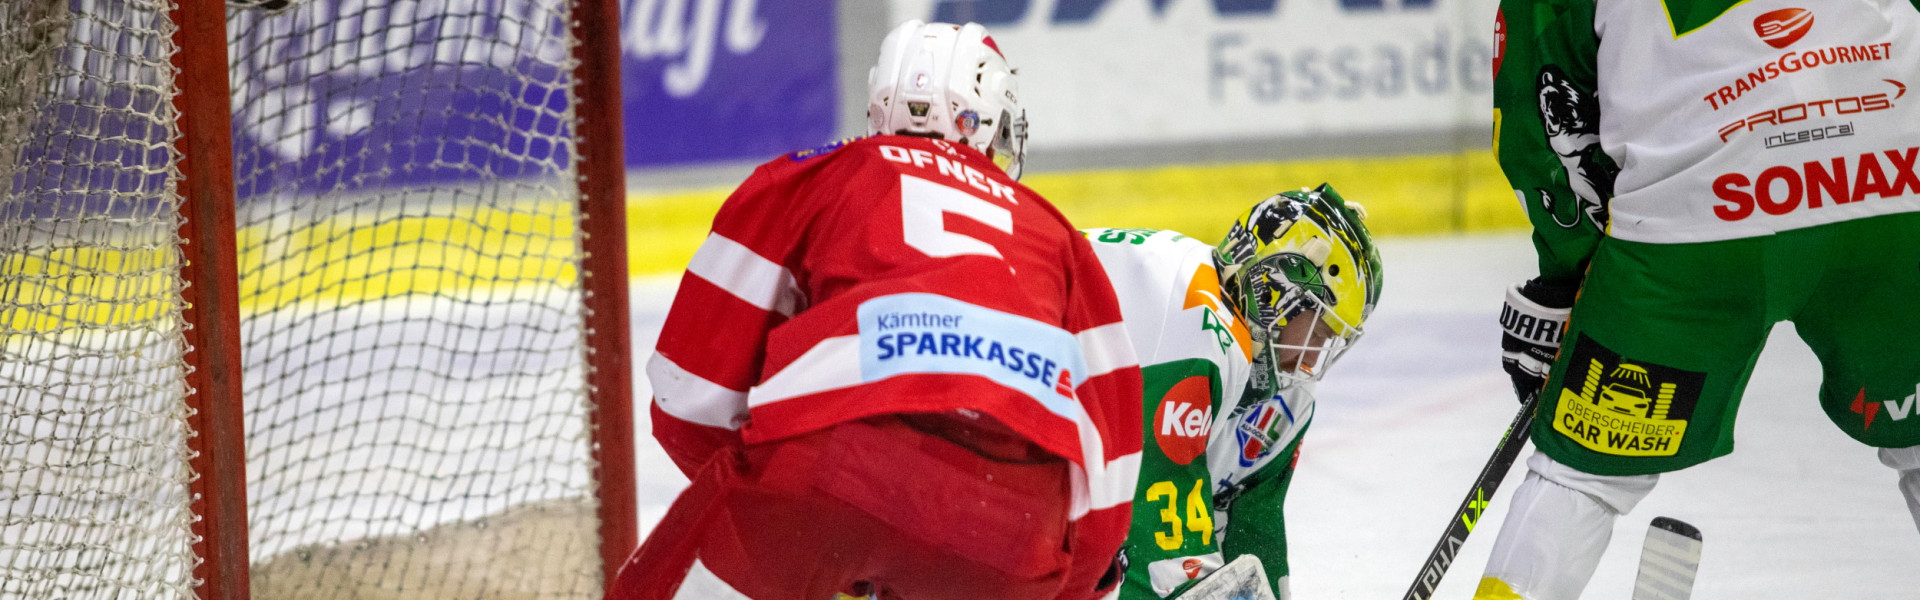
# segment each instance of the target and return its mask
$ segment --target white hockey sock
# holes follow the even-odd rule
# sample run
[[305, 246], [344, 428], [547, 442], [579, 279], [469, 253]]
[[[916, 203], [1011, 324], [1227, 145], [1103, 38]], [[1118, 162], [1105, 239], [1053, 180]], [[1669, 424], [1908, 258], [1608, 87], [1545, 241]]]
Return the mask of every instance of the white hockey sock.
[[1920, 528], [1920, 446], [1904, 448], [1884, 448], [1879, 450], [1879, 456], [1882, 464], [1899, 471], [1898, 486], [1915, 521], [1916, 528]]
[[1577, 471], [1537, 452], [1528, 459], [1529, 474], [1515, 492], [1510, 511], [1495, 542], [1476, 600], [1577, 600], [1592, 575], [1609, 542], [1615, 518], [1628, 511], [1653, 488], [1658, 476], [1597, 476]]

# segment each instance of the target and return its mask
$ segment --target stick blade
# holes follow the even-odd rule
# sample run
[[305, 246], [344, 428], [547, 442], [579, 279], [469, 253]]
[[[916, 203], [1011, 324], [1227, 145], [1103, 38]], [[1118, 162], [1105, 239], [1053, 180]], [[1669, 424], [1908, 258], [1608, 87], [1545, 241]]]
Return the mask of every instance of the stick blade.
[[1687, 600], [1690, 596], [1701, 555], [1703, 540], [1701, 532], [1695, 527], [1685, 522], [1667, 517], [1657, 517], [1651, 522], [1644, 545], [1632, 600]]
[[1276, 600], [1263, 566], [1253, 555], [1242, 555], [1206, 577], [1193, 587], [1178, 597], [1182, 600]]

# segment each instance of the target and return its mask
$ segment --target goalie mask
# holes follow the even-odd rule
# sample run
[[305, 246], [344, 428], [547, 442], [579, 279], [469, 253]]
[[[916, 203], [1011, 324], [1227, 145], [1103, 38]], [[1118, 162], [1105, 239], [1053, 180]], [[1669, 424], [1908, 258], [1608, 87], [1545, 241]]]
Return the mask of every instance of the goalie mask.
[[1011, 178], [1018, 179], [1022, 171], [1027, 130], [1024, 110], [1019, 105], [1015, 73], [983, 26], [971, 23], [962, 26], [913, 20], [896, 27], [884, 40], [879, 60], [869, 73], [868, 134], [905, 135], [943, 139], [968, 145], [990, 156]]
[[1381, 261], [1363, 221], [1365, 215], [1357, 203], [1348, 203], [1326, 183], [1315, 189], [1284, 192], [1259, 202], [1235, 224], [1213, 252], [1224, 293], [1247, 320], [1257, 354], [1279, 378], [1314, 382], [1361, 336], [1363, 323], [1376, 305], [1381, 287]]

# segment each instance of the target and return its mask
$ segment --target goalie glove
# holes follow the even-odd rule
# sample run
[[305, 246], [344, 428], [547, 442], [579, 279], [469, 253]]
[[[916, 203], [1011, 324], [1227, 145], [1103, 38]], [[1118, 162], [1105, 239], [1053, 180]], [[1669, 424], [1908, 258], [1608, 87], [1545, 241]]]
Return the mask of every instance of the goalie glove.
[[1247, 554], [1239, 557], [1197, 581], [1197, 583], [1176, 595], [1177, 600], [1283, 600], [1288, 596], [1283, 583], [1278, 585], [1282, 591], [1278, 599], [1274, 594], [1263, 565], [1255, 555]]
[[1575, 288], [1547, 283], [1538, 278], [1509, 287], [1500, 319], [1503, 331], [1501, 346], [1503, 368], [1511, 378], [1517, 398], [1523, 402], [1530, 396], [1539, 393], [1545, 385], [1549, 370], [1557, 354], [1576, 292]]

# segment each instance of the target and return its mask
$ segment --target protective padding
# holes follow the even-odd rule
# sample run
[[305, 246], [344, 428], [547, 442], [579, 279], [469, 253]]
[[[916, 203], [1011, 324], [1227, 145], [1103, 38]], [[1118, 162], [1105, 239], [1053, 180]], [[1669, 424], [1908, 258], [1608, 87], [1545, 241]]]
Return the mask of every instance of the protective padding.
[[[1527, 600], [1576, 600], [1586, 586], [1609, 542], [1616, 516], [1632, 509], [1657, 483], [1657, 475], [1625, 476], [1602, 476], [1583, 473], [1537, 452], [1528, 459], [1529, 474], [1516, 490], [1511, 511], [1502, 527], [1484, 575], [1507, 586], [1500, 598], [1509, 591]], [[1481, 592], [1500, 589], [1483, 580]]]
[[1878, 451], [1882, 464], [1899, 471], [1898, 487], [1916, 524], [1916, 528], [1920, 530], [1920, 446], [1903, 448], [1883, 448]]

